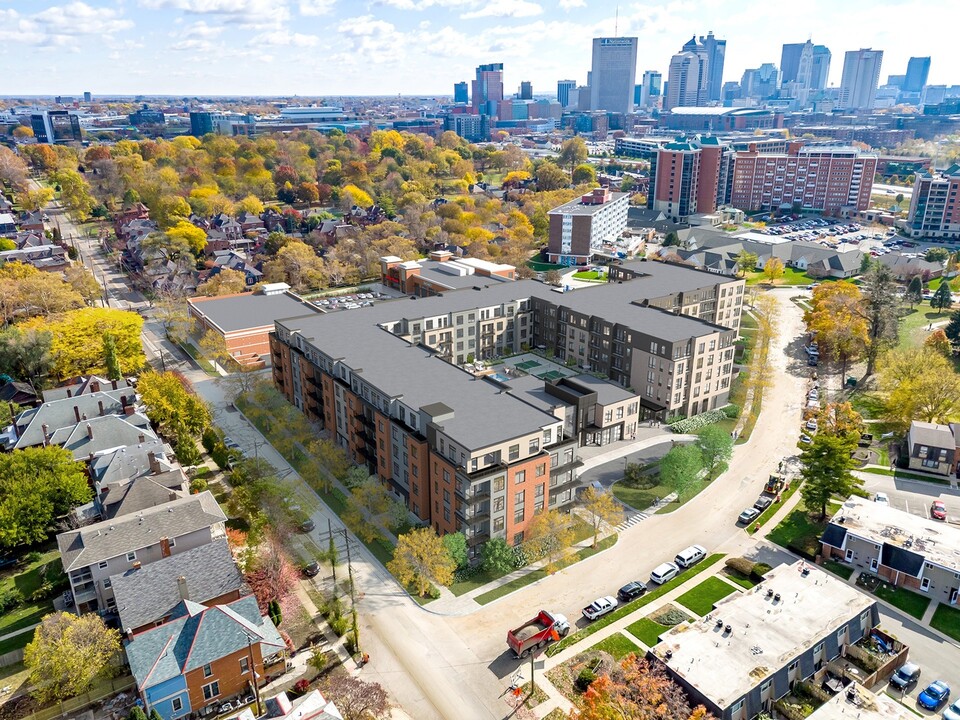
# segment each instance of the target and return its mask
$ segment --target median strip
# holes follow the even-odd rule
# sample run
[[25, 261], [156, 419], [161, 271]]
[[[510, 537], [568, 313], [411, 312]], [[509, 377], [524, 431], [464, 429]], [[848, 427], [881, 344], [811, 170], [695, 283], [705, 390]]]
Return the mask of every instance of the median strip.
[[724, 557], [724, 553], [716, 553], [708, 557], [698, 565], [683, 571], [675, 578], [654, 590], [626, 604], [582, 629], [570, 635], [549, 647], [546, 651], [547, 655], [552, 657], [566, 648], [575, 644], [622, 618], [647, 605], [684, 583], [693, 577], [708, 569]]

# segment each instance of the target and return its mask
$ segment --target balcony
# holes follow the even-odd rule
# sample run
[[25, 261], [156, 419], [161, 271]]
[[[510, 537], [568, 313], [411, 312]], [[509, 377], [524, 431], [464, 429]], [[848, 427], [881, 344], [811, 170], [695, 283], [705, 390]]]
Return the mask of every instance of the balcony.
[[373, 419], [368, 417], [362, 413], [354, 414], [354, 418], [362, 425], [371, 429], [375, 428], [375, 423]]
[[485, 490], [472, 489], [468, 489], [464, 492], [457, 488], [455, 491], [455, 496], [463, 502], [467, 504], [473, 504], [490, 498], [490, 491], [488, 485]]
[[458, 507], [455, 513], [459, 520], [469, 523], [484, 522], [489, 520], [490, 516], [489, 507], [481, 509], [468, 508]]
[[474, 546], [487, 541], [490, 539], [490, 532], [485, 530], [477, 533], [471, 533], [465, 530], [465, 534], [468, 546]]
[[490, 466], [473, 472], [465, 472], [466, 476], [471, 482], [495, 474], [506, 471], [509, 466], [501, 461]]

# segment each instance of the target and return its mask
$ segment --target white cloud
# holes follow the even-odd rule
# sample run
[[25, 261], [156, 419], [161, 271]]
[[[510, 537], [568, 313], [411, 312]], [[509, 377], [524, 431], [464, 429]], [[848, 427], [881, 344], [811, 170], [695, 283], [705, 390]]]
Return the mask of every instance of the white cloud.
[[472, 6], [476, 4], [476, 0], [379, 0], [377, 4], [379, 4], [403, 10], [412, 10], [421, 11], [433, 7], [443, 7], [448, 8], [453, 7]]
[[317, 46], [319, 40], [316, 36], [297, 33], [291, 33], [284, 30], [279, 30], [261, 34], [257, 36], [251, 41], [253, 45], [280, 46], [309, 47]]
[[150, 9], [175, 9], [192, 14], [206, 14], [222, 16], [225, 22], [236, 23], [245, 28], [255, 29], [278, 28], [291, 17], [286, 0], [138, 0], [141, 6]]
[[207, 52], [213, 49], [214, 44], [205, 39], [197, 38], [189, 38], [170, 45], [170, 49], [181, 52], [184, 51]]
[[559, 0], [559, 7], [564, 10], [569, 10], [573, 8], [582, 7], [586, 6], [586, 0]]
[[332, 10], [335, 4], [336, 0], [299, 0], [299, 11], [301, 15], [308, 16], [319, 16], [329, 14]]
[[218, 37], [224, 30], [224, 26], [213, 26], [209, 25], [204, 21], [199, 21], [182, 31], [177, 32], [176, 35], [191, 38], [211, 38]]
[[403, 56], [406, 45], [406, 39], [403, 33], [399, 32], [393, 24], [386, 21], [376, 19], [371, 15], [365, 15], [344, 20], [336, 27], [342, 38], [349, 45], [350, 53], [343, 53], [337, 56], [348, 64], [354, 64], [358, 58], [374, 63], [394, 62]]
[[40, 45], [50, 45], [58, 47], [75, 47], [80, 37], [96, 36], [108, 39], [114, 34], [134, 27], [134, 22], [123, 18], [121, 12], [106, 8], [95, 8], [83, 2], [77, 1], [61, 6], [54, 6], [32, 15], [21, 15], [15, 10], [0, 11], [0, 40]]
[[490, 17], [510, 17], [517, 18], [534, 16], [542, 13], [543, 9], [539, 4], [525, 0], [491, 0], [477, 10], [462, 14], [460, 18], [467, 19]]

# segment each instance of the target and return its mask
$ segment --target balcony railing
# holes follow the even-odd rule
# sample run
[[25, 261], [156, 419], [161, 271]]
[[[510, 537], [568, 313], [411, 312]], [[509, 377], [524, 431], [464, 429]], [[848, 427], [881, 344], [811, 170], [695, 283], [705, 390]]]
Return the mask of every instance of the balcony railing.
[[468, 523], [472, 523], [489, 520], [490, 516], [489, 508], [481, 509], [480, 510], [469, 508], [458, 507], [456, 511], [456, 516], [461, 520]]

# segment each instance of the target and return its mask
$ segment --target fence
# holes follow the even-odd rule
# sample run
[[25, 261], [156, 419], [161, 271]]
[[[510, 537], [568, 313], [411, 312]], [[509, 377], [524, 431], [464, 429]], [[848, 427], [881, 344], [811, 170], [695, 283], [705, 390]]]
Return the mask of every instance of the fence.
[[0, 656], [0, 667], [5, 667], [16, 664], [22, 661], [24, 656], [24, 649], [20, 648], [21, 649], [15, 649]]
[[[132, 676], [125, 676], [103, 682], [85, 694], [66, 700], [32, 714], [24, 716], [19, 720], [53, 720], [64, 717], [73, 717], [81, 711], [94, 704], [121, 692], [133, 689], [135, 684]], [[126, 717], [128, 708], [125, 704], [122, 709], [122, 714], [116, 717]], [[102, 714], [97, 717], [114, 717], [109, 714]]]

